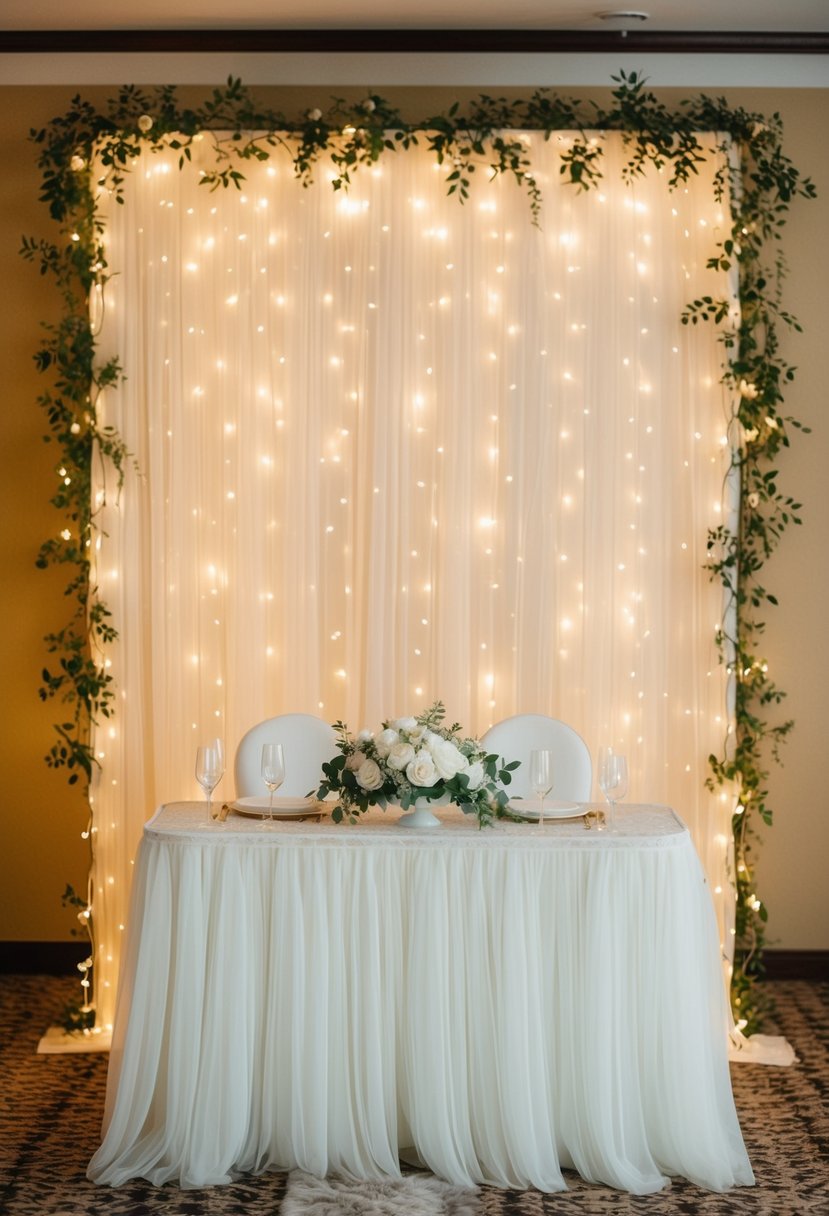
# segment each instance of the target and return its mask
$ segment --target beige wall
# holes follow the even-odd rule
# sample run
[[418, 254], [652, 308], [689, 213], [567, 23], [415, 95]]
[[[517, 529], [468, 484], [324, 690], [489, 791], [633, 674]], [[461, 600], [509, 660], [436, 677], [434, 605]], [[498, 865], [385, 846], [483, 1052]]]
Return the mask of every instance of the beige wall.
[[785, 303], [804, 325], [804, 334], [787, 336], [782, 354], [798, 367], [797, 377], [787, 397], [787, 411], [812, 428], [811, 436], [795, 435], [791, 449], [780, 459], [781, 485], [805, 504], [803, 527], [792, 529], [767, 569], [766, 585], [780, 596], [780, 609], [770, 609], [765, 651], [772, 675], [789, 694], [781, 710], [795, 719], [796, 727], [782, 754], [783, 766], [771, 769], [770, 804], [776, 813], [773, 828], [765, 830], [757, 885], [770, 910], [769, 945], [787, 949], [829, 949], [829, 887], [825, 872], [829, 849], [829, 797], [818, 772], [826, 746], [826, 726], [829, 721], [829, 645], [827, 641], [827, 606], [829, 599], [829, 416], [827, 409], [827, 339], [829, 324], [829, 91], [759, 91], [746, 94], [748, 105], [768, 111], [779, 110], [785, 122], [787, 151], [797, 165], [812, 176], [820, 195], [817, 201], [794, 205], [784, 242], [790, 273], [785, 285]]
[[[66, 110], [74, 89], [39, 86], [0, 87], [0, 343], [5, 405], [0, 414], [0, 563], [3, 601], [0, 646], [5, 711], [0, 739], [4, 793], [0, 806], [0, 940], [50, 940], [67, 938], [74, 919], [60, 908], [60, 895], [67, 881], [82, 887], [87, 867], [86, 848], [79, 836], [86, 823], [83, 801], [43, 764], [58, 707], [37, 701], [38, 675], [46, 659], [42, 635], [63, 623], [66, 611], [60, 572], [38, 573], [33, 564], [40, 541], [57, 530], [58, 516], [47, 504], [54, 485], [55, 451], [43, 443], [44, 419], [34, 400], [43, 388], [31, 364], [41, 321], [55, 310], [52, 285], [17, 256], [22, 233], [48, 234], [48, 218], [37, 202], [36, 150], [27, 140], [28, 130]], [[759, 889], [771, 909], [770, 943], [786, 949], [829, 949], [829, 890], [823, 872], [829, 844], [829, 816], [817, 766], [829, 713], [822, 627], [829, 595], [825, 537], [829, 534], [829, 429], [823, 419], [826, 333], [829, 328], [829, 240], [829, 172], [826, 155], [829, 126], [829, 90], [735, 89], [727, 93], [732, 101], [765, 112], [780, 110], [787, 128], [786, 147], [796, 164], [816, 179], [820, 201], [794, 205], [784, 244], [790, 267], [785, 303], [802, 319], [806, 334], [786, 339], [785, 352], [800, 369], [788, 399], [789, 410], [813, 428], [812, 436], [796, 439], [781, 463], [787, 487], [805, 502], [805, 525], [795, 530], [768, 569], [767, 585], [780, 595], [781, 607], [770, 618], [766, 652], [773, 674], [790, 693], [786, 710], [797, 719], [797, 728], [770, 785], [776, 821], [763, 846]], [[396, 98], [413, 114], [436, 109], [467, 89], [398, 90]], [[284, 109], [317, 104], [320, 90], [294, 89], [279, 96]], [[115, 90], [83, 89], [85, 95], [100, 102]], [[671, 90], [659, 90], [670, 101]]]
[[66, 612], [60, 576], [35, 570], [34, 561], [39, 543], [57, 530], [57, 514], [47, 503], [56, 482], [53, 472], [56, 454], [43, 442], [44, 418], [34, 399], [44, 388], [38, 384], [32, 361], [41, 321], [55, 312], [54, 290], [16, 255], [22, 233], [45, 231], [43, 208], [38, 207], [34, 151], [25, 141], [29, 125], [43, 121], [66, 94], [40, 97], [38, 90], [4, 90], [0, 110], [0, 163], [8, 164], [10, 172], [0, 175], [0, 350], [2, 354], [3, 391], [0, 418], [0, 559], [2, 606], [0, 643], [3, 701], [1, 748], [3, 783], [0, 865], [0, 939], [59, 939], [67, 937], [73, 918], [61, 910], [60, 896], [67, 882], [84, 884], [86, 852], [79, 835], [84, 825], [83, 802], [42, 760], [50, 745], [55, 706], [42, 706], [37, 698], [38, 677], [46, 659], [41, 636], [60, 626]]

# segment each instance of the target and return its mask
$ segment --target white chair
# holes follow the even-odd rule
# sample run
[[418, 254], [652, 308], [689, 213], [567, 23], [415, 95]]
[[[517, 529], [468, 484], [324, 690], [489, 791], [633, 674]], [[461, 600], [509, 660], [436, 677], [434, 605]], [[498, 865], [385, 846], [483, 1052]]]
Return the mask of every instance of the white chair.
[[267, 742], [282, 743], [285, 765], [285, 779], [276, 796], [303, 796], [316, 791], [323, 777], [321, 765], [335, 755], [335, 735], [331, 726], [315, 716], [301, 713], [292, 713], [275, 716], [260, 723], [247, 731], [237, 747], [234, 765], [234, 776], [237, 798], [266, 794], [266, 788], [261, 776], [261, 761], [262, 745]]
[[531, 797], [529, 783], [529, 759], [531, 750], [546, 748], [553, 752], [554, 785], [550, 795], [556, 800], [585, 802], [590, 800], [592, 781], [591, 757], [587, 745], [577, 732], [562, 721], [540, 714], [520, 714], [497, 723], [484, 734], [481, 741], [489, 753], [496, 753], [507, 761], [519, 760], [522, 764], [513, 773], [512, 783], [506, 787], [511, 797]]

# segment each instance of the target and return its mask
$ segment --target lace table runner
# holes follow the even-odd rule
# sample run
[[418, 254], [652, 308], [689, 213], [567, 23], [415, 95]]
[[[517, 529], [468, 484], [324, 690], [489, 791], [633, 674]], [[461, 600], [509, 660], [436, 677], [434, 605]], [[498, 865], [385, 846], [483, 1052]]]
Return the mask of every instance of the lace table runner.
[[[385, 847], [450, 848], [576, 848], [671, 848], [688, 839], [688, 831], [678, 815], [669, 807], [643, 804], [621, 804], [612, 823], [600, 829], [594, 817], [545, 820], [544, 824], [498, 820], [491, 828], [479, 829], [476, 818], [453, 807], [439, 808], [440, 828], [414, 829], [398, 825], [400, 810], [373, 808], [355, 824], [335, 824], [328, 816], [320, 822], [262, 821], [230, 812], [225, 821], [208, 821], [204, 802], [177, 802], [163, 805], [145, 828], [145, 835], [154, 838], [184, 837], [211, 844], [244, 839], [260, 843], [344, 847], [381, 844]], [[602, 804], [596, 803], [589, 807], [602, 810]]]

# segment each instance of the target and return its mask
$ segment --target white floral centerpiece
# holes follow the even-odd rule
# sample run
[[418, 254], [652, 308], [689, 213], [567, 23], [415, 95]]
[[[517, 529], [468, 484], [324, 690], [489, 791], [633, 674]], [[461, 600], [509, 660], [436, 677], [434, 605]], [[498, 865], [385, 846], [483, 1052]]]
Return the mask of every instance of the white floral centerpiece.
[[508, 796], [503, 787], [510, 784], [512, 772], [520, 762], [500, 764], [498, 754], [489, 754], [477, 739], [461, 736], [459, 723], [444, 727], [445, 708], [439, 700], [421, 715], [384, 722], [378, 735], [363, 730], [354, 738], [342, 722], [334, 723], [340, 754], [322, 766], [325, 777], [318, 790], [319, 799], [335, 793], [338, 801], [331, 814], [334, 822], [354, 821], [371, 806], [398, 805], [405, 811], [424, 800], [434, 805], [454, 803], [466, 813], [476, 815], [482, 828], [505, 814]]

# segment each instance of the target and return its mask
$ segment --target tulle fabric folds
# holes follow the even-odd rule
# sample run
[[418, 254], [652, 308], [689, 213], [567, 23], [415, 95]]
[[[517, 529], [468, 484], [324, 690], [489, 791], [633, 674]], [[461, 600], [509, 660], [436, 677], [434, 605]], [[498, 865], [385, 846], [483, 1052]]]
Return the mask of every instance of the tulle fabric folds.
[[209, 191], [199, 175], [223, 168], [208, 137], [192, 144], [193, 163], [179, 171], [180, 150], [158, 142], [131, 161], [119, 194], [97, 199], [106, 229], [107, 288], [93, 295], [97, 359], [117, 359], [126, 377], [95, 399], [100, 427], [114, 426], [130, 454], [122, 472], [93, 461], [91, 495], [97, 530], [92, 578], [118, 636], [100, 654], [118, 689], [112, 712], [94, 733], [96, 1004], [99, 1029], [111, 1025], [135, 853], [147, 817], [161, 801], [198, 796], [192, 770], [196, 746], [220, 734], [230, 752], [249, 728], [277, 713], [306, 712], [359, 729], [445, 701], [448, 715], [476, 737], [507, 716], [532, 711], [563, 718], [595, 749], [611, 740], [629, 757], [632, 795], [675, 805], [689, 825], [718, 900], [726, 952], [734, 900], [726, 856], [734, 801], [707, 790], [708, 755], [720, 753], [728, 722], [727, 672], [716, 651], [724, 589], [706, 576], [709, 530], [723, 524], [723, 482], [732, 459], [724, 431], [733, 403], [722, 383], [723, 335], [715, 325], [682, 325], [681, 313], [694, 298], [731, 299], [730, 275], [708, 265], [733, 223], [716, 185], [727, 164], [715, 134], [703, 135], [708, 157], [677, 190], [668, 190], [668, 173], [623, 174], [630, 150], [622, 132], [595, 132], [604, 177], [592, 190], [575, 191], [563, 172], [578, 132], [506, 132], [526, 149], [544, 205], [536, 227], [525, 192], [506, 174], [473, 173], [468, 203], [460, 207], [427, 146], [414, 147], [353, 173], [349, 191], [332, 191], [321, 161], [315, 186], [303, 190], [280, 149], [267, 162], [245, 161], [243, 189]]
[[120, 992], [102, 1145], [89, 1167], [90, 1179], [115, 1186], [135, 1177], [193, 1187], [226, 1183], [242, 1172], [297, 1168], [319, 1175], [334, 1171], [365, 1178], [400, 1174], [398, 1150], [411, 1145], [432, 1172], [452, 1184], [566, 1190], [562, 1169], [638, 1194], [657, 1191], [676, 1173], [715, 1191], [753, 1181], [733, 1105], [726, 1058], [726, 1015], [711, 902], [690, 839], [682, 833], [671, 848], [545, 848], [441, 847], [283, 845], [274, 838], [209, 840], [144, 838], [137, 862], [130, 941]]

